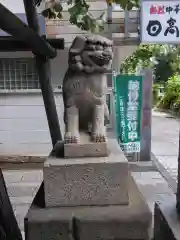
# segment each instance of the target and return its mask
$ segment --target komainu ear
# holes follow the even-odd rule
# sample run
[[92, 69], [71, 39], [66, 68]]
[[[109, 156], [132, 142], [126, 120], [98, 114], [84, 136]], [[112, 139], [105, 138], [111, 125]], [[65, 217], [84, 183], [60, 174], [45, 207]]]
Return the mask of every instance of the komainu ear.
[[69, 50], [69, 54], [70, 56], [75, 55], [77, 55], [81, 53], [84, 48], [86, 40], [87, 39], [83, 36], [77, 36], [74, 40]]

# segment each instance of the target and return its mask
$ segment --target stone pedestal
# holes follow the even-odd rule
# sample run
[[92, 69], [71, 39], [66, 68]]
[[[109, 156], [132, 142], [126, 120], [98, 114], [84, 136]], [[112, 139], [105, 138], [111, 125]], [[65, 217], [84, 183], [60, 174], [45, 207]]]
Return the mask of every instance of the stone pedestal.
[[119, 155], [115, 155], [111, 154], [109, 157], [99, 158], [68, 159], [67, 160], [61, 159], [62, 160], [50, 158], [45, 162], [44, 169], [45, 202], [47, 207], [59, 206], [100, 205], [128, 204], [128, 163], [126, 159], [123, 154]]
[[136, 185], [128, 169], [128, 162], [115, 139], [108, 140], [108, 148], [110, 152], [108, 157], [79, 158], [71, 159], [49, 157], [45, 163], [44, 168], [44, 182], [36, 196], [31, 206], [25, 219], [25, 230], [26, 240], [98, 240], [110, 240], [114, 239], [119, 240], [149, 240], [150, 236], [151, 224], [152, 217], [148, 206]]
[[149, 240], [149, 238], [151, 227], [152, 216], [148, 206], [138, 189], [131, 175], [129, 178], [129, 204], [125, 205], [94, 206], [61, 207], [46, 208], [44, 202], [44, 188], [42, 186], [34, 200], [34, 201], [29, 210], [25, 219], [25, 226], [26, 240], [51, 240], [49, 239], [58, 240], [98, 240], [96, 239], [110, 240], [114, 239], [121, 240]]

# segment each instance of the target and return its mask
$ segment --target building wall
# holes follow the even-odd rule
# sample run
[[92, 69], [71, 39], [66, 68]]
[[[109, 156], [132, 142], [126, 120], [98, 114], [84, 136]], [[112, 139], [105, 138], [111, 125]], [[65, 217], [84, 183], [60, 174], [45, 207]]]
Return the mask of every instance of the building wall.
[[[0, 155], [41, 155], [46, 156], [52, 148], [50, 135], [43, 101], [41, 90], [15, 90], [8, 91], [0, 90]], [[55, 91], [55, 97], [56, 105], [60, 123], [63, 132], [64, 132], [63, 117], [63, 107], [62, 96], [61, 92]], [[0, 59], [9, 58], [9, 57], [17, 59], [18, 58], [31, 58], [34, 56], [29, 52], [14, 52], [10, 53], [4, 52], [0, 54]], [[55, 77], [61, 79], [63, 78], [60, 73], [64, 66], [56, 60], [55, 64], [52, 61], [52, 79]], [[60, 81], [56, 81], [58, 85]], [[58, 69], [60, 70], [58, 74]]]
[[[51, 142], [45, 110], [43, 103], [42, 97], [40, 93], [11, 93], [9, 94], [0, 94], [0, 154], [3, 155], [41, 155], [46, 156], [50, 151], [52, 147]], [[63, 107], [61, 94], [56, 93], [55, 98], [58, 115], [62, 130], [63, 132]]]

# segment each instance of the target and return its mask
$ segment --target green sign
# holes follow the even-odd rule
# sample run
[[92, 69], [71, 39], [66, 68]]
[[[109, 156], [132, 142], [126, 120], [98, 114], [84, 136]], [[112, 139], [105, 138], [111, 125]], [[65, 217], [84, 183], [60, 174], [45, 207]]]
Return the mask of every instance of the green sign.
[[140, 152], [141, 125], [142, 103], [142, 76], [126, 75], [117, 75], [114, 79], [115, 101], [116, 117], [117, 137], [121, 147], [123, 151], [129, 153], [136, 152]]

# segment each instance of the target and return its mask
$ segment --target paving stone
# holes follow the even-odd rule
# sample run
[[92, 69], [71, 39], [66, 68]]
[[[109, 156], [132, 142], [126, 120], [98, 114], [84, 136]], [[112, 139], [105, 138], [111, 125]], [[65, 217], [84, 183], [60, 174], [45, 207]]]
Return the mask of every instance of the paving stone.
[[13, 206], [13, 208], [15, 215], [19, 215], [24, 216], [26, 215], [30, 206], [30, 204], [27, 204], [25, 205], [20, 206], [20, 205]]
[[164, 194], [168, 194], [171, 196], [173, 193], [172, 189], [169, 187], [167, 182], [166, 181], [159, 172], [133, 172], [132, 174], [140, 190], [144, 196], [153, 214], [154, 212], [154, 203], [160, 199], [162, 199]]
[[178, 154], [178, 148], [175, 144], [171, 144], [168, 142], [162, 141], [160, 142], [152, 141], [152, 151], [155, 155], [160, 156], [177, 156]]
[[26, 216], [18, 215], [19, 214], [15, 215], [18, 225], [21, 231], [24, 231], [24, 217]]
[[8, 193], [10, 197], [19, 197], [23, 196], [21, 197], [28, 196], [34, 196], [36, 193], [40, 185], [41, 184], [27, 183], [29, 184], [25, 183], [27, 184], [22, 185], [24, 184], [8, 184], [7, 187], [8, 185], [7, 191], [8, 189]]
[[6, 182], [16, 183], [23, 182], [33, 182], [37, 183], [42, 182], [43, 179], [43, 175], [42, 171], [38, 170], [30, 170], [26, 171], [18, 170], [5, 170], [7, 171], [3, 171], [4, 178]]
[[25, 196], [21, 197], [23, 196], [19, 197], [20, 196], [14, 197], [10, 197], [10, 202], [11, 200], [12, 205], [18, 205], [16, 206], [21, 205], [27, 205], [28, 203], [28, 205], [32, 203], [33, 199], [34, 193], [33, 196]]

